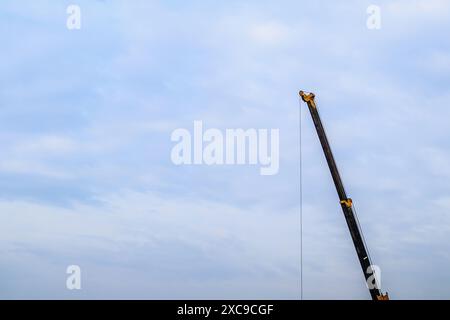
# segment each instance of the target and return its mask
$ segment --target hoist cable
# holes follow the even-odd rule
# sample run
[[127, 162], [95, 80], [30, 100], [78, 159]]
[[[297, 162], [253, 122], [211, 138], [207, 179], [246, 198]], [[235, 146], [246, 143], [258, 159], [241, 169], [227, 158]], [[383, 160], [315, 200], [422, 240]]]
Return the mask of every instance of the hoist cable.
[[302, 105], [301, 98], [299, 98], [299, 123], [298, 121], [299, 127], [299, 180], [300, 184], [299, 193], [300, 207], [299, 205], [300, 217], [300, 274], [300, 299], [303, 300], [303, 212], [302, 207], [303, 197], [302, 174]]

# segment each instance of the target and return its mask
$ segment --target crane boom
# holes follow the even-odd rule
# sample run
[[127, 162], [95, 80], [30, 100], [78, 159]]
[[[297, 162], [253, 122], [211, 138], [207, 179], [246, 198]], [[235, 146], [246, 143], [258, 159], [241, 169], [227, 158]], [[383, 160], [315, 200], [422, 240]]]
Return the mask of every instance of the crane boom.
[[336, 163], [332, 152], [323, 126], [314, 100], [315, 96], [313, 93], [305, 93], [301, 90], [299, 93], [302, 99], [307, 105], [309, 110], [315, 127], [331, 174], [339, 197], [341, 207], [355, 247], [357, 254], [372, 300], [388, 300], [388, 295], [382, 293], [377, 283], [375, 275], [375, 270], [373, 266], [360, 229], [355, 214], [352, 203], [352, 199], [347, 197]]

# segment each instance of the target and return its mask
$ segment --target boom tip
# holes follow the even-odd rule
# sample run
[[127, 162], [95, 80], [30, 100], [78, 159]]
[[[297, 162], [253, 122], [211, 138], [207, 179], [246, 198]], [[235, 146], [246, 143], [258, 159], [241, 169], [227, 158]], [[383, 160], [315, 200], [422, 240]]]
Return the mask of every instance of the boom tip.
[[301, 90], [300, 89], [299, 94], [300, 96], [304, 102], [306, 102], [313, 101], [315, 96], [314, 93], [310, 92], [311, 93], [307, 93]]

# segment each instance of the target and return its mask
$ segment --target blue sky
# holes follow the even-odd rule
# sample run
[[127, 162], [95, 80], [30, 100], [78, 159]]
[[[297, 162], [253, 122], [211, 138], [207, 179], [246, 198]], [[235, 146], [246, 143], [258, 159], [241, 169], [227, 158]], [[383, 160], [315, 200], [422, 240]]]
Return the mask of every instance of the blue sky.
[[[354, 200], [372, 257], [382, 270], [382, 285], [393, 298], [450, 298], [450, 163], [449, 139], [450, 99], [450, 2], [437, 0], [361, 1], [229, 1], [218, 3], [203, 1], [4, 1], [0, 5], [0, 150], [0, 298], [299, 298], [300, 279], [299, 220], [299, 89], [314, 91], [348, 193]], [[301, 106], [303, 152], [304, 297], [310, 299], [365, 299], [369, 297], [322, 152], [305, 106]], [[177, 128], [192, 128], [194, 120], [202, 120], [205, 127], [226, 128], [280, 128], [280, 172], [274, 176], [261, 176], [254, 166], [174, 166], [170, 160], [170, 133]], [[82, 268], [82, 291], [66, 290], [66, 266], [74, 264]], [[82, 30], [68, 31], [66, 7], [73, 2], [81, 7]], [[368, 30], [366, 8], [373, 3], [381, 7], [381, 30]]]

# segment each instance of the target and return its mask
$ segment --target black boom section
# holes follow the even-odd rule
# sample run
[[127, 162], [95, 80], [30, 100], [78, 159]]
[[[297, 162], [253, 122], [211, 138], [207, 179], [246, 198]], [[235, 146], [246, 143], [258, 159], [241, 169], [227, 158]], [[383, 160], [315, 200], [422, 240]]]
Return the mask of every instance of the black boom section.
[[375, 284], [374, 275], [375, 270], [372, 269], [372, 263], [367, 251], [353, 208], [352, 201], [351, 199], [347, 197], [339, 172], [333, 155], [323, 126], [314, 100], [315, 96], [313, 93], [306, 93], [300, 91], [300, 95], [303, 101], [307, 104], [315, 127], [335, 186], [337, 191], [342, 209], [359, 259], [366, 282], [366, 283], [371, 284], [369, 287], [370, 294], [373, 300], [387, 300], [388, 296], [381, 293], [379, 286]]

